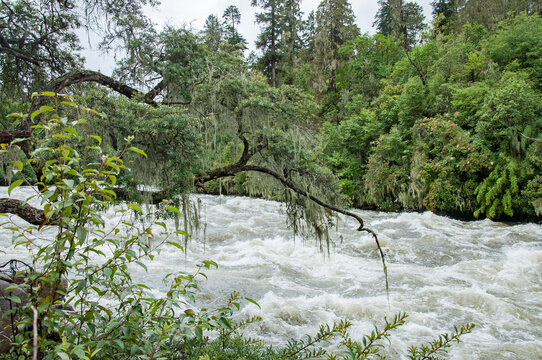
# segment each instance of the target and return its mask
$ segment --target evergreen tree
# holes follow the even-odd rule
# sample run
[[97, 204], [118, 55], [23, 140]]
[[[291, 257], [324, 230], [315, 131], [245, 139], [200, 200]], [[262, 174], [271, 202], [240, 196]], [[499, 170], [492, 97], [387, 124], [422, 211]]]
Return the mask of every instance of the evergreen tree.
[[235, 5], [231, 5], [226, 8], [223, 14], [225, 33], [224, 37], [226, 41], [230, 46], [234, 50], [240, 49], [241, 50], [247, 50], [247, 45], [246, 47], [247, 42], [241, 34], [237, 30], [236, 26], [240, 24], [241, 16], [239, 9]]
[[307, 19], [302, 23], [302, 28], [301, 37], [302, 47], [312, 52], [314, 49], [314, 40], [316, 33], [316, 16], [314, 11], [311, 11], [308, 15]]
[[380, 7], [373, 24], [379, 32], [385, 35], [393, 35], [407, 51], [416, 43], [416, 37], [424, 28], [424, 22], [423, 10], [421, 6], [414, 2], [403, 3], [403, 0], [379, 0]]
[[205, 22], [204, 28], [202, 32], [203, 37], [204, 41], [208, 48], [212, 52], [217, 52], [220, 48], [223, 38], [224, 29], [217, 16], [210, 14]]
[[414, 2], [409, 2], [404, 4], [401, 15], [401, 38], [404, 49], [410, 49], [417, 41], [417, 37], [425, 27], [424, 21], [423, 8], [418, 4]]
[[445, 33], [449, 32], [451, 23], [456, 19], [457, 15], [457, 5], [456, 0], [435, 0], [431, 3], [432, 9], [433, 7], [432, 13], [435, 19], [437, 19], [435, 26]]
[[283, 19], [282, 18], [282, 9], [283, 5], [281, 0], [252, 0], [252, 6], [260, 6], [264, 11], [256, 14], [256, 22], [262, 25], [262, 31], [259, 35], [256, 44], [257, 48], [262, 50], [263, 54], [260, 63], [264, 72], [267, 76], [272, 86], [276, 88], [277, 67], [281, 57], [279, 46], [282, 34]]
[[303, 26], [303, 22], [301, 18], [302, 14], [300, 7], [300, 0], [284, 0], [283, 17], [284, 21], [283, 28], [283, 35], [281, 43], [282, 52], [286, 55], [284, 59], [286, 68], [290, 68], [294, 66], [294, 60], [303, 45], [300, 33]]
[[433, 7], [432, 14], [435, 16], [442, 15], [446, 18], [449, 18], [453, 16], [456, 12], [457, 11], [456, 0], [435, 0], [431, 3], [432, 9]]
[[507, 18], [512, 17], [522, 12], [529, 14], [542, 14], [542, 2], [539, 0], [516, 0], [512, 1], [506, 0], [457, 0], [459, 11], [459, 24], [472, 23], [477, 23], [482, 25], [491, 30], [495, 29], [498, 23]]
[[263, 54], [259, 61], [260, 66], [268, 78], [271, 85], [276, 87], [281, 77], [288, 69], [293, 67], [294, 59], [301, 46], [301, 40], [299, 35], [299, 31], [302, 21], [301, 22], [300, 0], [252, 0], [252, 6], [260, 6], [264, 11], [256, 14], [256, 21], [262, 25], [262, 30], [256, 42], [257, 47], [262, 50]]
[[316, 15], [316, 32], [314, 40], [315, 44], [315, 60], [313, 64], [317, 80], [315, 84], [319, 93], [335, 92], [336, 88], [336, 71], [344, 60], [339, 52], [339, 48], [347, 42], [356, 38], [359, 34], [359, 30], [355, 23], [355, 16], [348, 0], [323, 0], [318, 7]]
[[[402, 1], [384, 0], [378, 0], [379, 9], [375, 17], [373, 25], [377, 30], [380, 33], [387, 36], [391, 35], [395, 35], [397, 20], [400, 16], [400, 6], [402, 6]], [[397, 3], [398, 6], [394, 6], [393, 2]], [[399, 13], [396, 13], [398, 9]]]

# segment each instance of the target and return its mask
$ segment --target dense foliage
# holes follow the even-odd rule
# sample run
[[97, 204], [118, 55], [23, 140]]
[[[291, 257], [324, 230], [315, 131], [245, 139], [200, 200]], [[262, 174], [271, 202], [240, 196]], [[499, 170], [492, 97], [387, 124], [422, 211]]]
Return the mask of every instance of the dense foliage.
[[[345, 71], [340, 88], [345, 95], [340, 97], [344, 119], [338, 123], [330, 121], [325, 127], [322, 149], [328, 164], [340, 178], [342, 189], [356, 205], [388, 209], [430, 210], [446, 214], [493, 218], [523, 218], [539, 215], [540, 169], [540, 143], [532, 140], [541, 137], [541, 99], [539, 73], [540, 48], [537, 44], [542, 34], [542, 18], [522, 14], [505, 21], [492, 33], [478, 24], [467, 24], [460, 31], [447, 35], [441, 34], [434, 36], [412, 49], [408, 59], [395, 52], [380, 34], [359, 39], [348, 48], [354, 55]], [[359, 82], [367, 77], [369, 81]]]

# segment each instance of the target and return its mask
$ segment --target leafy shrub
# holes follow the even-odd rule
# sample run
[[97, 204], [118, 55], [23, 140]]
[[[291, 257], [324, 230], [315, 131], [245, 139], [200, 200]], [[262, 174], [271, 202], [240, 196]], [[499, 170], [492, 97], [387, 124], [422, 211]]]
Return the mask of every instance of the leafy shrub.
[[[146, 285], [135, 282], [131, 277], [130, 268], [136, 265], [146, 269], [145, 260], [152, 260], [158, 246], [169, 246], [181, 252], [183, 248], [176, 239], [189, 235], [182, 230], [173, 231], [152, 215], [145, 223], [130, 224], [129, 215], [133, 213], [143, 216], [140, 205], [130, 204], [116, 211], [121, 215], [121, 223], [111, 228], [107, 227], [101, 213], [113, 204], [117, 179], [125, 168], [123, 159], [128, 152], [146, 156], [143, 151], [129, 144], [132, 138], [128, 137], [125, 146], [115, 155], [106, 154], [99, 145], [101, 137], [80, 133], [84, 119], [71, 121], [61, 115], [63, 108], [77, 107], [70, 96], [42, 93], [52, 99], [54, 106], [43, 106], [30, 117], [40, 115], [45, 119], [34, 129], [45, 133], [44, 142], [33, 153], [27, 164], [42, 164], [42, 176], [34, 186], [36, 198], [42, 202], [46, 221], [41, 226], [20, 226], [6, 222], [14, 234], [14, 245], [28, 248], [35, 270], [26, 275], [25, 282], [20, 286], [28, 295], [28, 303], [14, 310], [19, 316], [20, 322], [14, 336], [10, 358], [28, 359], [33, 353], [40, 352], [44, 359], [125, 359], [130, 358], [167, 359], [170, 352], [171, 341], [176, 338], [201, 337], [205, 329], [228, 328], [232, 307], [238, 306], [238, 298], [232, 297], [225, 307], [213, 310], [192, 310], [198, 278], [204, 277], [203, 271], [217, 265], [211, 261], [205, 261], [192, 273], [171, 273], [165, 279], [170, 286], [165, 297], [153, 297]], [[13, 164], [23, 178], [10, 184], [8, 193], [28, 179], [24, 177], [22, 162], [13, 159]], [[40, 286], [49, 286], [53, 289], [52, 296], [43, 299], [36, 295]], [[43, 240], [43, 233], [52, 227], [57, 229], [53, 240]], [[63, 298], [74, 307], [76, 311], [63, 311]], [[3, 152], [12, 153], [18, 139], [9, 146], [3, 145]], [[164, 210], [180, 215], [179, 209], [166, 205]], [[60, 285], [63, 278], [69, 278], [70, 283], [67, 289]], [[83, 145], [83, 152], [75, 150], [74, 143]], [[99, 114], [93, 110], [81, 108], [83, 112]], [[31, 326], [32, 318], [37, 324]]]

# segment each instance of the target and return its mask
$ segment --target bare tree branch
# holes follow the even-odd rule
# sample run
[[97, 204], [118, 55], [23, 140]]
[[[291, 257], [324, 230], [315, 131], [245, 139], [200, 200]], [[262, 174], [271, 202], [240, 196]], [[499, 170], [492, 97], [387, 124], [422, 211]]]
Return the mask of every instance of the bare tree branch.
[[48, 85], [46, 90], [52, 91], [57, 93], [72, 85], [87, 82], [94, 82], [102, 85], [108, 87], [118, 93], [132, 99], [140, 97], [141, 101], [155, 107], [159, 105], [153, 100], [165, 86], [163, 81], [159, 82], [155, 87], [145, 94], [136, 89], [131, 87], [108, 76], [98, 72], [90, 70], [75, 70], [53, 81]]
[[521, 136], [527, 139], [535, 142], [542, 143], [542, 140], [541, 139], [529, 137], [525, 135], [522, 133], [521, 132]]
[[35, 208], [32, 206], [20, 200], [8, 198], [0, 198], [0, 213], [8, 214], [15, 214], [29, 223], [35, 225], [42, 225], [46, 224], [54, 225], [58, 225], [59, 223], [58, 219], [47, 222], [45, 215], [43, 210]]

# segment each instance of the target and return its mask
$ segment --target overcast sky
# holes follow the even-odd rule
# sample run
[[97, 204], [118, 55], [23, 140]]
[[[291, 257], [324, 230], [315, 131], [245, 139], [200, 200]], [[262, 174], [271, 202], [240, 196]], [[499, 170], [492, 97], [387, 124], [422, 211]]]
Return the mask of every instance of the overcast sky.
[[[221, 18], [224, 11], [229, 5], [236, 5], [241, 11], [241, 22], [239, 30], [248, 42], [249, 51], [255, 50], [254, 43], [259, 32], [259, 25], [255, 23], [255, 13], [262, 10], [250, 6], [251, 0], [161, 0], [161, 4], [158, 8], [148, 10], [147, 14], [159, 29], [166, 25], [180, 26], [187, 25], [196, 30], [201, 30], [208, 15], [213, 14]], [[378, 8], [378, 0], [350, 0], [351, 4], [356, 17], [357, 23], [362, 33], [372, 34], [376, 32], [372, 27]], [[87, 66], [92, 69], [97, 70], [110, 74], [114, 63], [111, 57], [91, 50], [86, 50], [83, 54], [87, 59]], [[301, 9], [306, 17], [309, 12], [317, 9], [320, 0], [301, 0]], [[427, 23], [431, 18], [431, 0], [416, 0], [423, 8]]]

